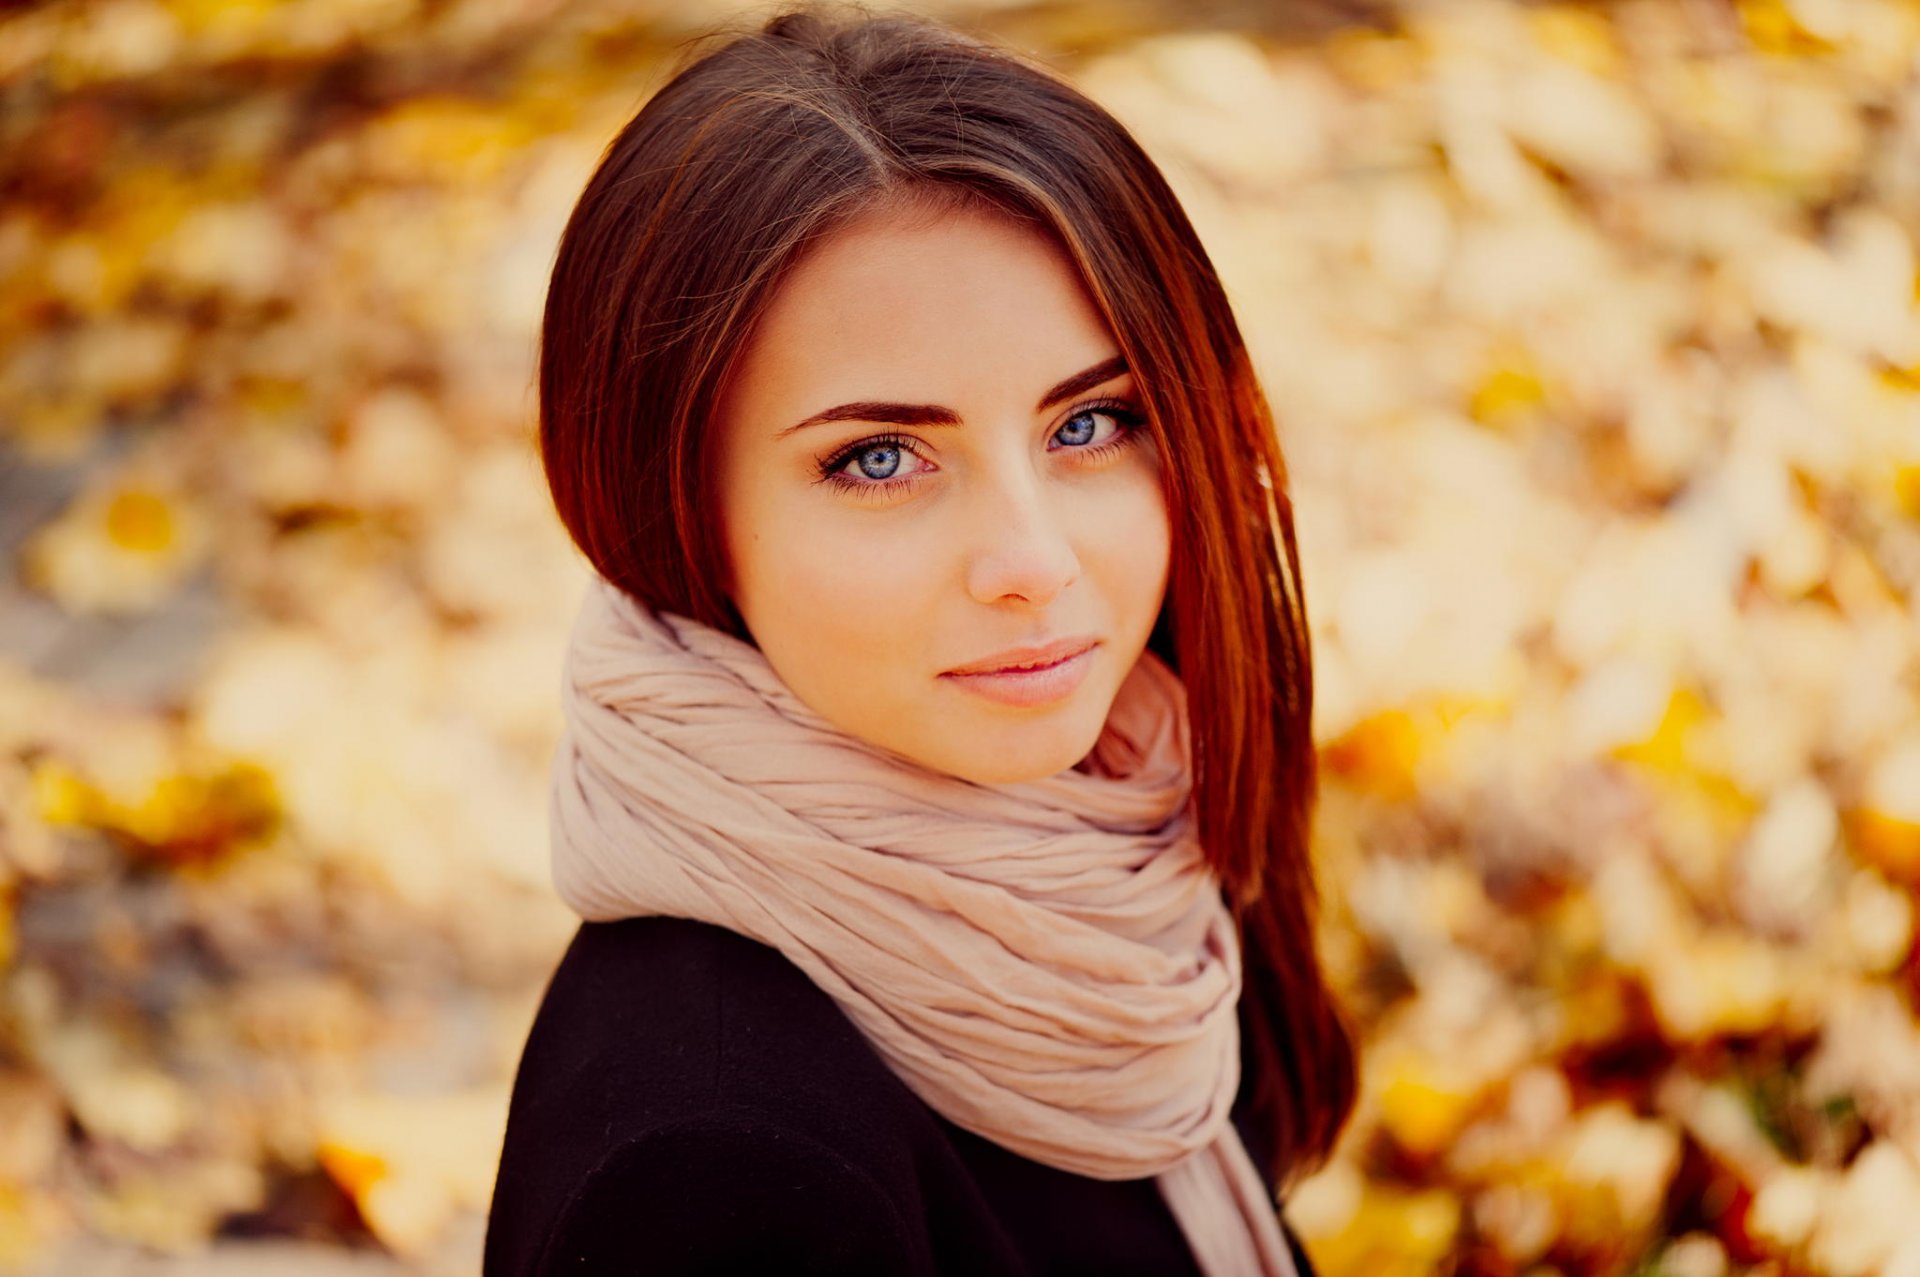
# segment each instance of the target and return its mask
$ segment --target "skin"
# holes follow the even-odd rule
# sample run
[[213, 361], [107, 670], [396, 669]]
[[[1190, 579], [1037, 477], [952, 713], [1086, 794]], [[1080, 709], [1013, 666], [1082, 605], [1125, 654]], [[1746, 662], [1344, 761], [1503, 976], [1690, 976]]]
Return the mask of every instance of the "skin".
[[[1166, 592], [1171, 536], [1157, 449], [1143, 420], [1131, 426], [1102, 400], [1139, 411], [1133, 375], [1124, 371], [1044, 410], [1035, 410], [1045, 391], [1121, 352], [1068, 257], [1050, 238], [996, 213], [964, 208], [934, 213], [875, 210], [814, 247], [778, 291], [718, 402], [717, 493], [729, 566], [725, 589], [770, 665], [800, 699], [841, 730], [927, 767], [986, 785], [1034, 780], [1080, 765], [1099, 736], [1117, 691], [1144, 649]], [[1067, 698], [1043, 706], [1013, 707], [983, 699], [940, 673], [1017, 646], [1084, 634], [1098, 637], [1087, 676]], [[857, 400], [942, 405], [960, 417], [953, 426], [836, 420], [781, 433], [811, 415]], [[843, 490], [820, 478], [826, 463], [860, 489]], [[902, 443], [868, 442], [889, 433]]]

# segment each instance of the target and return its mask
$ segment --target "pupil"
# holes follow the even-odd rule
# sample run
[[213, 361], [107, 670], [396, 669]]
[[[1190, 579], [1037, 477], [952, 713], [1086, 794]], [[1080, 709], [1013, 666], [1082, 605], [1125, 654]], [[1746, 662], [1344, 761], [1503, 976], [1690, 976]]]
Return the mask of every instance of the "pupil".
[[[868, 450], [862, 454], [862, 469], [870, 478], [881, 479], [889, 476], [883, 473], [874, 473], [874, 469], [867, 465], [866, 459], [877, 454], [894, 454], [894, 460], [897, 464], [898, 447], [893, 445], [883, 445]], [[883, 462], [881, 469], [887, 469]]]

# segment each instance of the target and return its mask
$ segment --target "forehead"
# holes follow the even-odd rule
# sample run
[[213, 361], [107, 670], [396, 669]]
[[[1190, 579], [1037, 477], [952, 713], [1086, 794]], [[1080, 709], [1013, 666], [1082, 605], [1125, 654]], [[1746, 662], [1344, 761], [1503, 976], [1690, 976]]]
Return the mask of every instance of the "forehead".
[[812, 411], [838, 399], [894, 397], [951, 404], [989, 389], [1017, 397], [1030, 407], [1036, 392], [1112, 350], [1112, 336], [1067, 253], [1051, 235], [999, 213], [964, 207], [939, 213], [874, 212], [847, 224], [808, 251], [774, 293], [737, 372], [734, 401], [747, 406]]

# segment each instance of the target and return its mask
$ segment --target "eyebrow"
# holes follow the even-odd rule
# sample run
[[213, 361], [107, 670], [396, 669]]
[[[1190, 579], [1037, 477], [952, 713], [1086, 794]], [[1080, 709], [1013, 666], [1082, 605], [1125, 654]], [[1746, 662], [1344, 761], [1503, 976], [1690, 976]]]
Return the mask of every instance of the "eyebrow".
[[[780, 431], [775, 437], [782, 439], [808, 426], [835, 421], [862, 421], [914, 426], [957, 426], [962, 424], [959, 414], [944, 406], [927, 404], [910, 404], [880, 401], [852, 401], [816, 413]], [[1062, 401], [1104, 383], [1129, 370], [1124, 355], [1116, 355], [1064, 379], [1046, 392], [1035, 409], [1042, 412]]]

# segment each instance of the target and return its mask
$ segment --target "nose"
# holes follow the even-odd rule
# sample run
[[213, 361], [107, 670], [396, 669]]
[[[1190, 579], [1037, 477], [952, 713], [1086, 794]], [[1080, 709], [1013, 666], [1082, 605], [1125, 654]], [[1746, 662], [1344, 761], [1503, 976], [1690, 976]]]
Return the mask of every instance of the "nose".
[[1059, 494], [1047, 492], [1047, 480], [1035, 474], [1032, 465], [1009, 466], [1010, 477], [983, 485], [988, 495], [977, 505], [975, 527], [981, 529], [968, 568], [968, 588], [972, 596], [981, 603], [994, 604], [1016, 597], [1036, 606], [1044, 606], [1079, 577], [1082, 568], [1068, 533], [1069, 517]]

